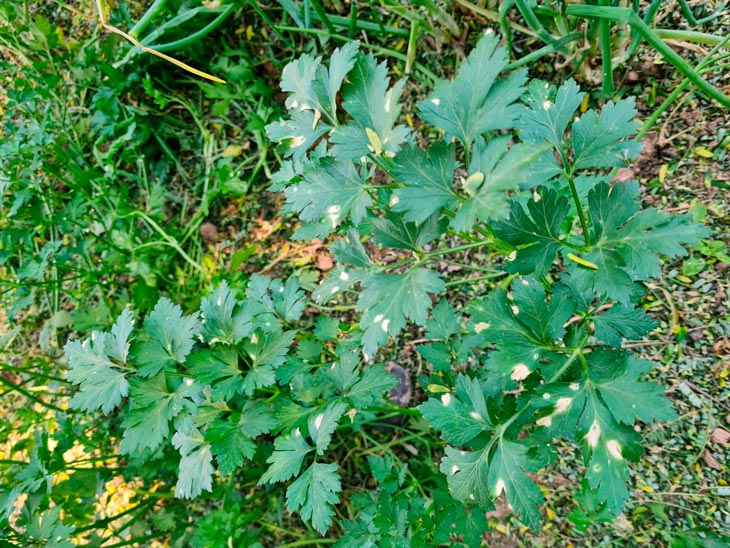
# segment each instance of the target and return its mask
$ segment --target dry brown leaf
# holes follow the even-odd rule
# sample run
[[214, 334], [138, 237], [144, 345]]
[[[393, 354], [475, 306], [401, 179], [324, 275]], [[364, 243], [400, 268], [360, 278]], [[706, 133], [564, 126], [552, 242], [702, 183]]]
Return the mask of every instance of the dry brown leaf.
[[723, 468], [719, 462], [712, 454], [708, 449], [705, 449], [704, 455], [703, 455], [705, 463], [711, 468], [715, 470], [720, 470]]
[[213, 223], [207, 222], [200, 225], [200, 233], [202, 238], [205, 243], [210, 244], [215, 244], [218, 240], [218, 229]]
[[331, 256], [324, 253], [319, 253], [316, 258], [315, 263], [316, 268], [321, 271], [325, 272], [331, 270], [334, 266], [334, 262]]
[[711, 442], [716, 443], [723, 445], [727, 445], [730, 441], [730, 432], [722, 428], [715, 428], [711, 435]]

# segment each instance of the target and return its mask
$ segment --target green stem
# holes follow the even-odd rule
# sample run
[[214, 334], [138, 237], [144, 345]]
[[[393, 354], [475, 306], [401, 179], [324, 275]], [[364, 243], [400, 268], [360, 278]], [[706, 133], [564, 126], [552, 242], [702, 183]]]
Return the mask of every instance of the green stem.
[[566, 176], [576, 208], [583, 233], [583, 237], [586, 245], [586, 250], [589, 252], [591, 247], [590, 240], [586, 218], [580, 200], [572, 175], [565, 174]]
[[0, 375], [0, 383], [4, 384], [13, 390], [16, 391], [32, 401], [33, 401], [49, 409], [63, 413], [69, 414], [74, 413], [73, 411], [61, 408], [54, 405], [46, 402], [36, 396], [29, 391], [9, 381]]
[[430, 258], [446, 254], [455, 253], [479, 247], [486, 246], [487, 242], [483, 240], [462, 244], [449, 248], [444, 249], [440, 249], [428, 252], [423, 253], [424, 258]]
[[135, 211], [128, 214], [122, 215], [121, 218], [132, 217], [136, 216], [141, 218], [163, 237], [167, 244], [180, 254], [184, 260], [199, 272], [205, 275], [205, 269], [183, 250], [175, 239], [167, 234], [156, 222], [143, 212], [139, 211]]
[[[612, 57], [611, 36], [611, 21], [607, 19], [601, 19], [599, 23], [600, 40], [602, 60], [602, 75], [603, 79], [602, 88], [603, 93], [608, 97], [613, 96], [614, 91]], [[610, 0], [601, 0], [600, 4], [603, 6], [610, 6]]]
[[727, 4], [727, 1], [722, 2], [711, 14], [701, 19], [697, 19], [691, 9], [686, 0], [679, 0], [680, 6], [685, 17], [690, 24], [694, 26], [701, 25], [714, 19], [721, 15]]
[[549, 34], [540, 22], [534, 12], [531, 6], [524, 0], [515, 0], [518, 9], [529, 26], [543, 42], [557, 47], [555, 38]]
[[279, 545], [279, 548], [295, 548], [301, 546], [305, 546], [323, 544], [334, 544], [338, 539], [303, 539], [289, 543]]
[[62, 378], [44, 374], [39, 372], [24, 368], [16, 367], [8, 364], [0, 363], [0, 370], [7, 370], [27, 374], [31, 376], [63, 383], [68, 382]]
[[725, 37], [695, 31], [668, 29], [654, 29], [653, 31], [659, 39], [670, 39], [679, 40], [714, 46], [725, 40]]
[[[690, 80], [687, 78], [680, 83], [657, 109], [655, 109], [651, 116], [643, 125], [637, 134], [635, 139], [640, 142], [648, 132], [655, 124], [659, 118], [668, 108], [690, 84]], [[713, 57], [730, 39], [728, 35], [723, 41], [714, 46], [710, 52], [699, 62], [695, 69], [698, 73], [707, 67], [713, 61]]]
[[[368, 32], [373, 32], [395, 36], [407, 37], [409, 33], [408, 29], [382, 25], [366, 21], [361, 21], [355, 18], [354, 23], [352, 17], [343, 17], [330, 14], [327, 17], [331, 25], [342, 28], [348, 29], [348, 36], [350, 39], [354, 38], [354, 30], [351, 37], [349, 33], [353, 28], [355, 31], [360, 30]], [[319, 15], [315, 13], [315, 19], [319, 19]]]
[[579, 39], [583, 36], [583, 33], [575, 32], [562, 37], [557, 40], [555, 44], [549, 44], [505, 66], [505, 72], [508, 72], [525, 65], [530, 64], [547, 55], [555, 53], [567, 44]]
[[234, 5], [230, 5], [211, 22], [203, 28], [179, 40], [159, 45], [148, 45], [149, 48], [159, 52], [164, 52], [181, 49], [200, 40], [213, 31], [224, 22], [225, 19], [234, 11], [235, 7]]
[[155, 16], [159, 14], [164, 9], [167, 0], [155, 0], [142, 17], [133, 27], [129, 32], [129, 35], [137, 39], [141, 33], [145, 30]]
[[91, 524], [83, 527], [77, 528], [74, 530], [74, 534], [78, 534], [87, 531], [103, 527], [124, 516], [135, 512], [141, 509], [145, 509], [153, 505], [158, 501], [154, 500], [150, 500], [139, 504], [120, 513], [109, 517], [97, 520]]
[[323, 8], [319, 0], [309, 0], [314, 8], [315, 12], [320, 20], [325, 26], [327, 30], [331, 35], [335, 35], [336, 31], [327, 14]]
[[646, 25], [642, 19], [630, 8], [621, 8], [571, 5], [566, 8], [566, 14], [587, 18], [604, 18], [614, 21], [628, 24], [634, 29], [671, 64], [708, 96], [727, 108], [730, 108], [730, 98], [725, 95], [702, 77], [683, 59], [663, 41], [659, 34]]
[[261, 7], [257, 1], [253, 0], [248, 0], [249, 5], [251, 6], [264, 21], [266, 23], [271, 27], [273, 31], [286, 46], [288, 48], [293, 50], [297, 50], [297, 47], [290, 41], [280, 32], [284, 28], [276, 26]]
[[476, 277], [468, 277], [444, 283], [446, 287], [453, 287], [464, 284], [475, 283], [482, 281], [486, 281], [502, 277], [509, 274], [506, 272], [496, 272], [494, 273]]

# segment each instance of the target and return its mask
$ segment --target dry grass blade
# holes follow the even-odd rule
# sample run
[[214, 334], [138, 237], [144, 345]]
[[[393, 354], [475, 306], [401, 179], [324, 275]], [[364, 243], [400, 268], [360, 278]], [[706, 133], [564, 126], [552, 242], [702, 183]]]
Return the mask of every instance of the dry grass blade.
[[102, 2], [102, 0], [95, 0], [99, 14], [99, 20], [102, 27], [109, 31], [121, 36], [143, 51], [161, 58], [197, 76], [219, 83], [226, 83], [224, 80], [194, 68], [174, 58], [163, 53], [147, 47], [143, 45], [137, 40], [120, 29], [108, 24], [105, 17]]

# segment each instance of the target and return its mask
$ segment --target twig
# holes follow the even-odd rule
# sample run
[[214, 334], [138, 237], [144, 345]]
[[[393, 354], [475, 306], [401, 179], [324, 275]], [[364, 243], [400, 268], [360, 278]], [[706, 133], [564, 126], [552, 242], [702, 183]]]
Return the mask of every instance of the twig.
[[687, 380], [683, 380], [684, 384], [693, 391], [709, 399], [727, 411], [730, 411], [730, 405], [726, 404], [721, 400], [719, 400], [704, 390]]
[[114, 26], [108, 24], [105, 17], [102, 4], [102, 0], [96, 0], [96, 4], [99, 14], [99, 20], [102, 27], [111, 32], [121, 36], [143, 51], [159, 57], [187, 71], [200, 77], [208, 79], [218, 83], [226, 83], [224, 80], [194, 68], [170, 56], [143, 45], [137, 40], [128, 34]]

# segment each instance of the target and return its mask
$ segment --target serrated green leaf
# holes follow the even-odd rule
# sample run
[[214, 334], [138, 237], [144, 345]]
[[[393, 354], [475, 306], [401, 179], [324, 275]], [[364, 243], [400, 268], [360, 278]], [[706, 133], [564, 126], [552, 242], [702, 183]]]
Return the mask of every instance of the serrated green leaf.
[[119, 450], [120, 454], [134, 455], [148, 451], [155, 451], [169, 435], [169, 421], [173, 419], [182, 411], [195, 412], [197, 407], [192, 400], [198, 396], [202, 390], [201, 386], [188, 379], [182, 382], [175, 391], [168, 390], [168, 382], [164, 373], [160, 372], [154, 377], [147, 379], [136, 378], [131, 381], [130, 398], [132, 404], [128, 413], [124, 418], [123, 425], [125, 429]]
[[339, 502], [339, 493], [341, 489], [341, 483], [337, 464], [331, 464], [313, 463], [296, 481], [291, 484], [287, 490], [287, 509], [291, 512], [299, 510], [304, 520], [310, 522], [315, 529], [323, 536], [330, 527], [334, 514], [333, 505]]
[[438, 339], [448, 341], [451, 337], [459, 332], [461, 319], [447, 301], [443, 300], [436, 305], [432, 311], [432, 318], [426, 321], [425, 325], [426, 329], [426, 336], [431, 339]]
[[629, 339], [636, 339], [647, 333], [658, 326], [657, 322], [640, 309], [627, 305], [617, 304], [593, 318], [594, 328], [594, 337], [616, 348], [621, 346], [622, 337]]
[[330, 271], [326, 278], [322, 280], [312, 293], [312, 298], [316, 303], [323, 304], [336, 298], [356, 284], [371, 277], [372, 273], [344, 266], [338, 264], [334, 269]]
[[190, 355], [186, 364], [189, 374], [202, 384], [208, 384], [212, 385], [214, 400], [228, 400], [236, 393], [241, 393], [244, 388], [243, 372], [239, 366], [239, 357], [237, 349], [233, 347], [214, 347], [214, 348], [201, 350]]
[[111, 337], [107, 339], [108, 348], [107, 353], [110, 357], [126, 364], [130, 346], [130, 342], [129, 338], [132, 332], [134, 324], [134, 320], [129, 308], [125, 307], [115, 322], [111, 329]]
[[626, 305], [631, 299], [634, 280], [646, 280], [661, 274], [660, 261], [656, 253], [671, 257], [687, 255], [682, 244], [698, 245], [701, 239], [709, 234], [702, 224], [691, 222], [691, 216], [674, 216], [652, 209], [638, 212], [640, 207], [638, 182], [616, 183], [612, 188], [607, 183], [599, 183], [588, 195], [589, 208], [594, 230], [594, 248], [582, 258], [597, 266], [594, 270], [571, 265], [568, 271], [581, 283], [589, 287], [594, 287], [601, 293]]
[[336, 341], [339, 330], [339, 321], [337, 318], [326, 316], [319, 316], [316, 321], [314, 332], [314, 336], [320, 341]]
[[273, 369], [284, 363], [286, 354], [287, 354], [296, 334], [294, 331], [284, 331], [282, 332], [275, 332], [258, 335], [250, 341], [248, 341], [242, 345], [242, 349], [246, 352], [251, 360], [251, 368], [254, 369], [261, 367], [269, 367]]
[[212, 454], [216, 457], [219, 472], [224, 475], [232, 472], [242, 466], [244, 459], [252, 459], [256, 451], [256, 443], [244, 433], [242, 426], [246, 419], [243, 415], [238, 416], [234, 415], [226, 419], [216, 419], [206, 431], [205, 438], [210, 444]]
[[502, 439], [498, 444], [491, 459], [488, 477], [488, 481], [495, 498], [504, 493], [513, 510], [528, 527], [534, 531], [538, 531], [543, 520], [538, 508], [544, 501], [541, 491], [524, 472], [536, 472], [541, 466], [528, 457], [528, 447], [521, 443]]
[[674, 420], [677, 416], [668, 399], [663, 396], [664, 389], [656, 383], [638, 380], [649, 372], [652, 366], [651, 362], [639, 359], [628, 353], [605, 349], [598, 349], [588, 356], [587, 361], [591, 378], [591, 383], [598, 391], [612, 415], [618, 422], [633, 426], [635, 416], [645, 422]]
[[[349, 82], [343, 88], [342, 95], [343, 99], [342, 106], [352, 116], [353, 121], [348, 124], [339, 126], [331, 133], [330, 140], [333, 144], [332, 154], [342, 160], [351, 160], [373, 153], [378, 155], [382, 152], [388, 157], [396, 154], [409, 134], [409, 129], [400, 125], [395, 125], [401, 111], [399, 101], [404, 85], [403, 81], [396, 82], [391, 89], [387, 89], [390, 81], [387, 75], [387, 67], [385, 63], [378, 64], [372, 55], [361, 55], [357, 60], [353, 69], [348, 74]], [[372, 139], [367, 130], [376, 135], [380, 150], [376, 150]]]
[[562, 150], [566, 130], [572, 119], [575, 112], [580, 106], [585, 94], [581, 92], [573, 79], [570, 79], [558, 88], [553, 102], [551, 98], [553, 90], [547, 83], [539, 80], [533, 80], [528, 86], [528, 93], [524, 101], [529, 106], [520, 117], [517, 125], [522, 141], [548, 142], [558, 150]]
[[338, 359], [326, 370], [326, 375], [332, 379], [337, 389], [343, 393], [360, 379], [358, 368], [360, 361], [360, 354], [355, 350], [343, 350], [340, 345], [337, 355]]
[[280, 83], [281, 90], [290, 94], [285, 103], [288, 109], [299, 111], [324, 110], [319, 100], [314, 89], [314, 83], [317, 76], [317, 72], [321, 65], [321, 58], [315, 58], [308, 54], [302, 54], [295, 60], [287, 64], [282, 72], [281, 85]]
[[334, 543], [334, 548], [376, 548], [377, 542], [381, 537], [377, 530], [371, 523], [369, 524], [362, 517], [355, 520], [347, 520], [340, 523], [346, 532]]
[[357, 54], [359, 50], [359, 41], [354, 41], [344, 45], [340, 48], [336, 48], [330, 57], [328, 70], [320, 65], [317, 70], [317, 77], [314, 82], [313, 87], [322, 106], [325, 107], [332, 118], [336, 118], [337, 104], [337, 96], [341, 86], [347, 74], [351, 71], [355, 64]]
[[343, 395], [355, 409], [363, 409], [383, 397], [384, 394], [393, 387], [399, 383], [398, 379], [385, 369], [384, 365], [372, 365], [364, 368], [357, 381], [351, 387], [343, 389]]
[[[453, 222], [454, 228], [459, 231], [469, 230], [476, 222], [496, 220], [508, 216], [508, 200], [506, 191], [516, 191], [529, 182], [531, 187], [542, 183], [552, 174], [543, 172], [539, 173], [534, 171], [535, 162], [547, 151], [548, 145], [525, 144], [521, 143], [510, 146], [511, 136], [499, 136], [492, 138], [487, 144], [481, 136], [475, 141], [473, 154], [469, 169], [470, 176], [480, 174], [479, 181], [471, 185], [465, 183], [465, 189], [470, 196], [461, 206]], [[471, 180], [467, 178], [467, 183]]]
[[454, 172], [460, 165], [455, 158], [455, 145], [440, 141], [431, 146], [427, 153], [414, 144], [404, 147], [394, 159], [392, 173], [396, 181], [405, 184], [405, 188], [396, 189], [391, 200], [391, 206], [395, 212], [403, 212], [406, 221], [411, 222], [422, 223], [445, 207], [452, 208], [458, 203], [458, 194], [453, 187]]
[[282, 287], [280, 284], [278, 290], [273, 292], [273, 302], [274, 308], [279, 316], [287, 321], [294, 321], [300, 319], [306, 305], [306, 296], [299, 286], [299, 280], [295, 277], [289, 277]]
[[203, 490], [212, 491], [212, 478], [214, 471], [212, 463], [213, 458], [210, 447], [200, 432], [192, 423], [191, 419], [182, 422], [172, 439], [172, 445], [180, 451], [181, 457], [179, 468], [178, 480], [175, 489], [175, 498], [195, 499]]
[[72, 548], [76, 545], [67, 538], [75, 531], [75, 527], [70, 525], [64, 525], [60, 518], [60, 514], [63, 509], [61, 506], [55, 506], [43, 512], [34, 512], [31, 514], [28, 510], [28, 504], [23, 509], [23, 517], [26, 522], [26, 527], [25, 534], [26, 540], [33, 541], [33, 546], [44, 546], [50, 548]]
[[524, 379], [533, 371], [539, 367], [544, 374], [549, 376], [561, 359], [545, 348], [553, 346], [565, 335], [564, 325], [574, 312], [573, 303], [567, 299], [554, 298], [548, 302], [544, 287], [532, 277], [514, 281], [512, 288], [512, 301], [502, 289], [495, 290], [488, 298], [470, 303], [469, 310], [474, 331], [481, 337], [483, 342], [497, 344], [497, 351], [491, 354], [488, 362], [493, 368], [517, 381]]
[[324, 160], [319, 169], [305, 173], [301, 182], [290, 186], [285, 189], [288, 210], [299, 214], [300, 218], [305, 221], [322, 221], [321, 230], [321, 238], [325, 237], [346, 220], [351, 219], [356, 225], [365, 217], [367, 208], [372, 205], [372, 199], [367, 191], [367, 186], [351, 162]]
[[441, 472], [446, 474], [450, 493], [455, 499], [466, 503], [475, 504], [484, 509], [489, 509], [493, 507], [492, 501], [494, 496], [488, 480], [489, 470], [488, 451], [484, 450], [475, 452], [463, 451], [447, 446], [445, 450], [445, 456], [442, 460], [440, 467]]
[[470, 378], [464, 375], [458, 375], [456, 383], [456, 391], [453, 395], [449, 393], [443, 394], [440, 399], [431, 398], [426, 402], [417, 407], [431, 427], [441, 431], [441, 438], [452, 445], [463, 445], [469, 442], [483, 432], [488, 431], [492, 426], [487, 409], [483, 391], [479, 380]]
[[252, 322], [253, 318], [252, 309], [239, 303], [227, 283], [223, 281], [219, 287], [210, 295], [202, 299], [200, 307], [201, 317], [201, 333], [204, 340], [210, 344], [221, 342], [225, 344], [232, 344], [251, 334], [253, 327]]
[[344, 401], [336, 400], [328, 404], [322, 409], [310, 416], [308, 423], [309, 433], [312, 440], [316, 445], [316, 451], [318, 455], [322, 455], [329, 445], [331, 441], [332, 435], [339, 424], [341, 418], [347, 410], [348, 406]]
[[443, 129], [460, 140], [469, 149], [478, 136], [490, 130], [506, 129], [511, 128], [521, 109], [516, 102], [523, 93], [526, 76], [525, 71], [514, 71], [505, 78], [497, 81], [498, 76], [507, 65], [506, 49], [497, 47], [500, 39], [492, 33], [482, 37], [459, 69], [456, 77], [453, 81], [440, 83], [429, 97], [419, 105], [420, 117], [429, 124]]
[[539, 187], [536, 192], [540, 200], [532, 199], [527, 203], [527, 212], [517, 200], [512, 200], [509, 220], [494, 223], [493, 229], [498, 238], [518, 248], [506, 266], [507, 270], [528, 274], [534, 272], [537, 277], [542, 277], [547, 273], [561, 247], [561, 229], [569, 210], [568, 200], [549, 188]]
[[444, 290], [445, 285], [436, 271], [418, 268], [402, 274], [384, 274], [378, 273], [362, 280], [363, 289], [358, 300], [357, 307], [358, 311], [363, 313], [360, 323], [365, 332], [363, 339], [364, 352], [371, 357], [387, 341], [388, 335], [396, 336], [405, 326], [406, 317], [422, 326], [427, 319], [427, 314], [432, 304], [429, 293], [438, 293]]
[[152, 312], [145, 318], [143, 330], [145, 337], [137, 341], [132, 353], [139, 368], [138, 374], [147, 377], [154, 376], [167, 366], [177, 363], [184, 363], [187, 356], [192, 350], [194, 343], [193, 337], [198, 326], [197, 315], [183, 316], [181, 308], [163, 296], [155, 306]]
[[420, 344], [417, 348], [419, 353], [427, 363], [431, 365], [434, 371], [450, 371], [452, 367], [452, 363], [453, 359], [451, 350], [445, 343], [439, 342], [434, 343]]
[[435, 214], [428, 218], [422, 223], [418, 224], [405, 221], [404, 217], [392, 211], [386, 211], [386, 217], [374, 220], [372, 238], [373, 242], [382, 247], [387, 247], [417, 251], [421, 251], [425, 245], [446, 232], [448, 223], [446, 219], [440, 220]]
[[590, 110], [581, 116], [572, 126], [572, 139], [574, 154], [574, 169], [582, 169], [619, 166], [626, 165], [630, 159], [636, 158], [642, 149], [642, 145], [636, 141], [624, 139], [633, 135], [641, 124], [633, 119], [637, 115], [634, 98], [628, 98], [615, 103], [609, 101], [603, 106], [599, 115], [596, 111]]
[[592, 488], [596, 490], [600, 500], [605, 503], [614, 515], [619, 515], [629, 494], [626, 483], [629, 478], [629, 470], [626, 460], [627, 450], [635, 452], [641, 438], [630, 428], [617, 424], [613, 419], [608, 409], [603, 405], [595, 391], [586, 390], [586, 406], [579, 423], [579, 438], [587, 458], [586, 478]]
[[292, 157], [294, 161], [304, 159], [307, 153], [317, 142], [321, 137], [333, 128], [319, 119], [313, 111], [307, 110], [294, 112], [289, 119], [283, 119], [269, 124], [265, 127], [268, 138], [272, 141], [279, 143], [277, 150], [286, 157]]
[[79, 386], [79, 390], [69, 402], [70, 407], [92, 412], [101, 409], [104, 414], [108, 414], [121, 403], [122, 398], [127, 396], [129, 387], [125, 372], [120, 365], [113, 363], [106, 353], [111, 338], [110, 334], [94, 331], [90, 338], [83, 341], [71, 341], [65, 345], [64, 351], [69, 363], [67, 378], [70, 382]]
[[[358, 268], [369, 269], [374, 267], [361, 241], [358, 231], [354, 229], [350, 229], [345, 237], [339, 239], [331, 244], [329, 248], [338, 262], [353, 266]], [[349, 281], [345, 279], [341, 281]]]
[[261, 477], [258, 484], [271, 483], [285, 481], [295, 475], [299, 474], [304, 457], [314, 449], [304, 439], [298, 428], [287, 434], [279, 436], [274, 443], [275, 450], [267, 460], [270, 465]]
[[440, 546], [445, 544], [453, 547], [457, 544], [469, 547], [481, 546], [485, 530], [490, 530], [485, 511], [458, 503], [452, 503], [445, 507], [439, 505], [434, 515], [437, 528], [433, 541]]

